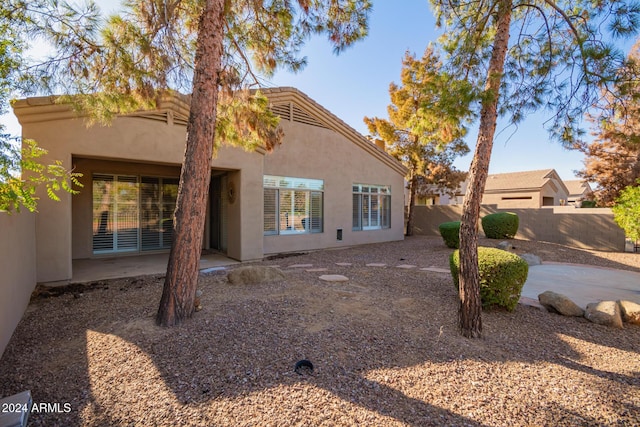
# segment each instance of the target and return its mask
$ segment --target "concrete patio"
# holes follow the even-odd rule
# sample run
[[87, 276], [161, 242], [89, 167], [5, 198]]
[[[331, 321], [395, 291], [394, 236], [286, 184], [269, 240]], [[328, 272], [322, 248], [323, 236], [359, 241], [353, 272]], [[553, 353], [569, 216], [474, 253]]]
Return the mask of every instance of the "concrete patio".
[[[169, 253], [157, 253], [153, 254], [119, 257], [84, 259], [73, 260], [73, 275], [71, 283], [81, 283], [93, 281], [127, 277], [133, 277], [141, 275], [162, 274], [166, 271]], [[200, 270], [237, 264], [240, 263], [219, 253], [206, 253], [201, 256], [199, 268]]]

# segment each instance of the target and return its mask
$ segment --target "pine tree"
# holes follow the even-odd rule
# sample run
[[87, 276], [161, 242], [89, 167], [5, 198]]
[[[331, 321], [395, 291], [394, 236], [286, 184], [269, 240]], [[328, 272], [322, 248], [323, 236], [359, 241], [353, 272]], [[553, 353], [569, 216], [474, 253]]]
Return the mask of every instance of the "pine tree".
[[436, 11], [438, 24], [446, 28], [442, 39], [451, 68], [482, 90], [479, 98], [480, 118], [478, 137], [468, 179], [460, 231], [460, 294], [459, 327], [465, 337], [480, 337], [482, 330], [477, 244], [479, 211], [487, 176], [497, 121], [500, 114], [509, 114], [511, 123], [517, 124], [531, 111], [544, 107], [554, 113], [550, 135], [571, 148], [583, 132], [581, 128], [581, 118], [587, 109], [601, 102], [618, 78], [616, 71], [624, 61], [622, 53], [605, 40], [634, 34], [640, 20], [640, 7], [634, 2], [617, 0], [597, 2], [579, 0], [556, 2], [546, 0], [531, 3], [514, 0], [503, 0], [451, 2], [443, 0], [430, 0]]
[[450, 75], [443, 71], [439, 58], [432, 46], [428, 46], [420, 60], [407, 52], [402, 62], [401, 85], [390, 83], [389, 90], [391, 103], [388, 107], [389, 120], [377, 118], [364, 118], [372, 138], [384, 143], [388, 152], [402, 162], [408, 169], [407, 178], [410, 192], [408, 219], [406, 227], [406, 235], [411, 236], [413, 232], [413, 220], [416, 196], [423, 195], [433, 189], [446, 191], [455, 190], [464, 179], [465, 175], [453, 167], [453, 161], [456, 156], [465, 154], [470, 150], [462, 139], [466, 133], [465, 121], [470, 115], [468, 99], [472, 91], [466, 82], [453, 80]]

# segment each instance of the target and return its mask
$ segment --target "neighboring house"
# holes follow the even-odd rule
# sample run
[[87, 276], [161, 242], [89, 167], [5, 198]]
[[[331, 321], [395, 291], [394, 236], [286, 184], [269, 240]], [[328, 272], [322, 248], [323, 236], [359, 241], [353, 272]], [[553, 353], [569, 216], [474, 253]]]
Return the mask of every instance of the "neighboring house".
[[[433, 186], [433, 191], [429, 194], [422, 196], [416, 196], [415, 205], [418, 206], [443, 205], [455, 205], [463, 203], [467, 182], [463, 181], [455, 191], [454, 195], [448, 193]], [[405, 183], [405, 202], [408, 207], [410, 196], [406, 180]]]
[[566, 204], [569, 196], [569, 191], [557, 173], [554, 169], [495, 174], [489, 175], [486, 182], [482, 204], [494, 204], [501, 208], [538, 208], [546, 206], [557, 206]]
[[565, 184], [569, 192], [568, 200], [567, 204], [573, 205], [580, 204], [584, 200], [593, 200], [593, 191], [589, 183], [584, 181], [578, 180], [573, 180], [571, 181], [564, 181]]
[[[273, 111], [281, 117], [281, 126], [285, 134], [282, 144], [271, 153], [260, 150], [249, 152], [223, 145], [211, 163], [211, 182], [203, 248], [218, 250], [232, 258], [243, 261], [260, 259], [269, 254], [336, 247], [404, 239], [403, 180], [407, 170], [401, 164], [302, 92], [292, 88], [264, 89]], [[72, 279], [72, 259], [107, 257], [167, 251], [170, 245], [180, 166], [183, 158], [189, 105], [186, 97], [176, 95], [163, 100], [155, 111], [145, 111], [116, 118], [110, 126], [87, 127], [84, 118], [78, 118], [70, 106], [56, 103], [54, 97], [38, 97], [17, 101], [12, 107], [22, 126], [24, 138], [34, 139], [49, 152], [46, 160], [60, 159], [66, 167], [83, 174], [81, 181], [84, 185], [79, 195], [62, 194], [60, 203], [41, 195], [36, 223], [37, 281], [42, 282], [60, 281]]]

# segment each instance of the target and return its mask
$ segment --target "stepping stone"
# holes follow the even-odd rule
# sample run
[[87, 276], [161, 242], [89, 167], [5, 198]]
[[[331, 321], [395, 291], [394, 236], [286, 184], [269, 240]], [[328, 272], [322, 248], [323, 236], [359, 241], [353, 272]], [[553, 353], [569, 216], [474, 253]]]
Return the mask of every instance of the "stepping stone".
[[308, 268], [313, 267], [313, 264], [296, 264], [288, 266], [288, 268]]
[[419, 270], [426, 271], [441, 273], [445, 273], [449, 274], [451, 270], [442, 268], [434, 267], [428, 267], [426, 268], [422, 268]]
[[371, 267], [386, 267], [386, 264], [384, 263], [368, 263], [370, 264], [366, 264], [366, 266]]
[[407, 269], [411, 269], [416, 267], [416, 265], [402, 264], [401, 265], [397, 265], [396, 268]]
[[215, 267], [207, 268], [200, 270], [200, 274], [206, 275], [214, 272], [222, 271], [226, 270], [226, 267], [222, 266], [220, 267]]
[[335, 275], [323, 275], [319, 276], [320, 279], [324, 281], [333, 282], [344, 282], [349, 280], [346, 276], [334, 274]]
[[306, 272], [319, 272], [328, 271], [328, 268], [316, 268], [312, 269], [307, 269]]
[[353, 263], [343, 262], [334, 263], [337, 265], [340, 266], [351, 266], [352, 264]]

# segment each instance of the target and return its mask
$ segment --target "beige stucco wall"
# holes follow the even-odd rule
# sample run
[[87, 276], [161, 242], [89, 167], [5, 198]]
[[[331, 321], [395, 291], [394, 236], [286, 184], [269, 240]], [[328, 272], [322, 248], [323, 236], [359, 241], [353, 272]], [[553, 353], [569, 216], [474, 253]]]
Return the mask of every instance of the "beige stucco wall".
[[[516, 213], [519, 217], [519, 228], [516, 238], [527, 240], [536, 240], [562, 244], [578, 248], [623, 252], [625, 248], [625, 232], [614, 222], [612, 210], [606, 208], [588, 209], [582, 209], [571, 206], [530, 209], [499, 209], [494, 205], [482, 205], [480, 214], [481, 218], [490, 213], [507, 211]], [[444, 222], [460, 220], [462, 213], [462, 206], [417, 206], [415, 216], [415, 234], [439, 236], [438, 225]], [[480, 223], [479, 232], [483, 235]]]
[[[264, 250], [265, 254], [345, 246], [403, 239], [404, 228], [403, 203], [403, 176], [393, 170], [352, 142], [332, 130], [282, 120], [281, 125], [285, 133], [285, 141], [271, 153], [265, 156], [264, 174], [324, 180], [324, 233], [264, 236]], [[391, 228], [367, 231], [352, 231], [352, 210], [353, 206], [352, 187], [354, 183], [385, 185], [391, 185]], [[343, 231], [343, 241], [337, 241], [336, 232], [340, 227]]]
[[36, 284], [36, 256], [35, 215], [27, 212], [8, 214], [0, 211], [0, 269], [1, 273], [0, 278], [0, 357], [4, 351], [29, 302], [31, 294]]
[[[537, 208], [541, 206], [542, 202], [541, 196], [539, 191], [525, 191], [521, 192], [486, 193], [485, 193], [482, 200], [482, 204], [491, 205], [496, 205], [502, 208], [508, 209], [517, 208]], [[503, 200], [503, 198], [511, 198], [508, 200]], [[525, 198], [530, 197], [530, 200]]]

